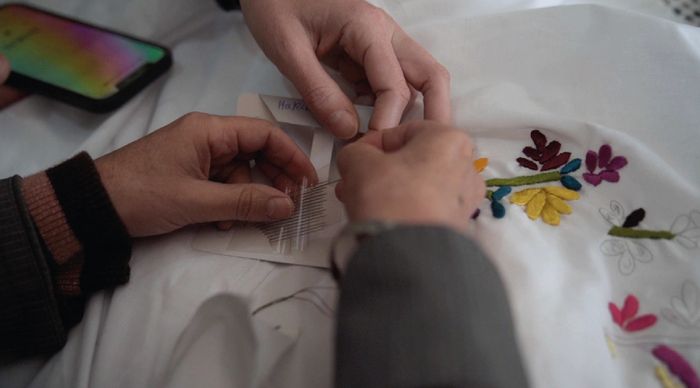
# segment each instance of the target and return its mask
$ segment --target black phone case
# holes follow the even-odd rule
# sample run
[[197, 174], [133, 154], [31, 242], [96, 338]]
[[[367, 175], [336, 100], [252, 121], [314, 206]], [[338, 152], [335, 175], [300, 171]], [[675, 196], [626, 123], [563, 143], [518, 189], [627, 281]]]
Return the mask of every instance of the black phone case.
[[50, 97], [74, 106], [98, 113], [104, 113], [117, 109], [145, 87], [167, 71], [172, 66], [172, 56], [170, 51], [167, 47], [126, 34], [67, 17], [29, 5], [18, 3], [9, 3], [0, 6], [0, 9], [9, 6], [20, 6], [51, 15], [74, 23], [78, 23], [93, 28], [161, 48], [166, 54], [156, 63], [148, 65], [145, 71], [135, 79], [132, 80], [122, 88], [114, 95], [104, 99], [93, 99], [48, 83], [19, 74], [15, 72], [11, 72], [6, 84], [21, 90]]

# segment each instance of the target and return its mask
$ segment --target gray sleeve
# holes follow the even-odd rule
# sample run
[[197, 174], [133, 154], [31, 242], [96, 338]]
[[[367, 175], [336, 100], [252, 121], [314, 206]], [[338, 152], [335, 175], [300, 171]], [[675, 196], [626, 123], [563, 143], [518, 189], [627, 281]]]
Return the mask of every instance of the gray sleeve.
[[528, 387], [514, 333], [507, 297], [498, 273], [490, 261], [472, 241], [454, 231], [437, 227], [401, 227], [363, 241], [351, 261], [341, 281], [336, 347], [336, 387]]

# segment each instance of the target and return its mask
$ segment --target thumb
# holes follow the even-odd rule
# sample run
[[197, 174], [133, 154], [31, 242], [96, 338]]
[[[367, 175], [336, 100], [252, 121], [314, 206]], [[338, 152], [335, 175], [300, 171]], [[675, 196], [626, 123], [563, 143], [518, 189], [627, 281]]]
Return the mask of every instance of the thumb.
[[228, 184], [205, 181], [191, 185], [192, 191], [192, 204], [188, 207], [194, 214], [191, 218], [196, 222], [230, 221], [229, 220], [258, 222], [265, 221], [272, 221], [286, 218], [292, 216], [294, 205], [289, 196], [273, 187], [261, 184]]
[[1, 54], [0, 55], [0, 85], [3, 84], [8, 77], [11, 69], [10, 68], [10, 64], [8, 60]]
[[359, 127], [359, 121], [354, 107], [349, 99], [322, 66], [311, 47], [303, 49], [278, 63], [281, 72], [286, 75], [295, 86], [311, 111], [323, 127], [327, 129], [337, 137], [343, 139], [349, 139], [356, 135]]

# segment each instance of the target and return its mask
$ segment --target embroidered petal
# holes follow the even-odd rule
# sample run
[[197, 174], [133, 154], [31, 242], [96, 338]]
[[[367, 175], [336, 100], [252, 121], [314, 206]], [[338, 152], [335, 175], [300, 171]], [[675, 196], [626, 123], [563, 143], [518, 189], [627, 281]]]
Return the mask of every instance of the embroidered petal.
[[598, 167], [602, 169], [603, 168], [607, 167], [610, 162], [612, 155], [612, 149], [610, 145], [606, 144], [605, 144], [600, 147], [598, 157]]
[[571, 214], [572, 210], [571, 206], [557, 196], [551, 194], [547, 194], [547, 204], [553, 208], [560, 213], [565, 214]]
[[537, 171], [539, 169], [538, 168], [537, 164], [528, 159], [520, 157], [516, 159], [516, 160], [520, 166], [533, 170]]
[[648, 328], [654, 325], [657, 321], [657, 317], [652, 314], [647, 314], [634, 319], [626, 323], [624, 327], [626, 331], [634, 332], [643, 330]]
[[583, 176], [584, 180], [590, 184], [594, 186], [598, 186], [602, 181], [602, 179], [598, 174], [588, 173], [584, 173]]
[[527, 204], [526, 208], [526, 212], [529, 218], [533, 220], [537, 219], [541, 214], [545, 205], [546, 201], [546, 195], [544, 191], [539, 191]]
[[544, 171], [553, 169], [557, 169], [564, 165], [569, 161], [571, 154], [570, 152], [564, 152], [550, 159], [542, 165], [541, 171]]
[[488, 158], [479, 158], [473, 162], [474, 167], [478, 173], [481, 173], [488, 166], [489, 160]]
[[492, 198], [497, 201], [499, 201], [509, 194], [511, 193], [512, 189], [510, 186], [501, 186], [492, 194]]
[[679, 377], [680, 380], [689, 388], [696, 388], [700, 387], [700, 378], [689, 362], [680, 354], [671, 348], [665, 345], [661, 345], [656, 347], [652, 350], [652, 354], [658, 359], [667, 365], [673, 374]]
[[626, 166], [628, 163], [627, 159], [623, 156], [615, 156], [610, 162], [607, 167], [607, 169], [612, 170], [618, 170]]
[[548, 186], [543, 189], [553, 195], [565, 200], [578, 200], [580, 197], [579, 193], [565, 188], [554, 186]]
[[544, 222], [550, 225], [554, 226], [558, 226], [560, 222], [560, 216], [558, 211], [553, 207], [546, 203], [543, 209], [541, 216]]
[[626, 297], [622, 311], [622, 315], [623, 321], [627, 321], [632, 318], [638, 313], [639, 303], [638, 299], [633, 295], [630, 294]]
[[506, 212], [505, 208], [500, 202], [496, 201], [492, 201], [491, 203], [491, 207], [492, 213], [494, 217], [499, 219], [504, 217]]
[[602, 172], [599, 175], [601, 179], [610, 182], [618, 182], [620, 178], [619, 172], [607, 170]]
[[640, 222], [644, 219], [646, 214], [644, 209], [643, 208], [639, 208], [634, 211], [627, 216], [622, 226], [622, 227], [627, 228], [632, 228], [638, 226]]
[[518, 205], [525, 205], [538, 193], [542, 191], [541, 189], [537, 188], [527, 189], [514, 193], [510, 198], [511, 203]]
[[561, 143], [557, 141], [551, 141], [546, 147], [544, 151], [540, 160], [540, 162], [545, 163], [558, 154], [561, 148]]
[[560, 171], [563, 174], [568, 174], [576, 171], [580, 168], [582, 163], [581, 159], [577, 158], [572, 160], [563, 167]]
[[525, 147], [522, 151], [526, 156], [535, 161], [539, 161], [540, 157], [540, 153], [534, 148], [529, 146]]
[[611, 314], [613, 322], [617, 324], [622, 327], [623, 323], [624, 323], [622, 317], [621, 312], [617, 306], [613, 303], [611, 301], [608, 305], [609, 310]]
[[539, 151], [543, 151], [546, 145], [547, 141], [547, 137], [538, 130], [533, 130], [530, 135], [534, 143]]
[[572, 190], [577, 191], [581, 190], [582, 186], [580, 182], [575, 178], [571, 176], [567, 175], [564, 175], [560, 180], [563, 186], [567, 188]]
[[586, 155], [586, 166], [587, 170], [591, 173], [594, 173], [596, 169], [597, 161], [597, 156], [596, 152], [589, 150]]

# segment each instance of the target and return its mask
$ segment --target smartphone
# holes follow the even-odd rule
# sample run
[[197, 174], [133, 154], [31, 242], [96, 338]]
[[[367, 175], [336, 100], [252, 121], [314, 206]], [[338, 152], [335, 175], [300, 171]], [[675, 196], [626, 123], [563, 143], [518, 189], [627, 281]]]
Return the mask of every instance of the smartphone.
[[172, 60], [168, 49], [160, 45], [62, 16], [28, 5], [12, 3], [0, 6], [0, 51], [10, 62], [12, 71], [7, 81], [7, 85], [33, 93], [42, 94], [81, 108], [96, 112], [106, 112], [117, 108], [165, 72], [171, 66]]

